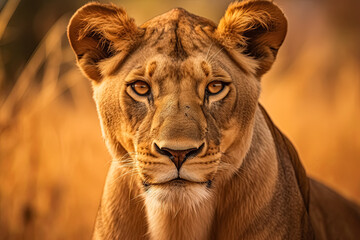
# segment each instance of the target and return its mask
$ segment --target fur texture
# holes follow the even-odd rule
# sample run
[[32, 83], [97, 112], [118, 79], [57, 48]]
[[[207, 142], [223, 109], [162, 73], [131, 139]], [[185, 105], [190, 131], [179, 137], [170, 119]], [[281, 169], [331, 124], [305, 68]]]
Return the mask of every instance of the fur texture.
[[[356, 239], [360, 234], [358, 228], [360, 216], [356, 206], [307, 177], [296, 152], [289, 140], [276, 128], [265, 111], [258, 102], [260, 91], [260, 77], [269, 70], [286, 35], [287, 21], [280, 9], [270, 1], [245, 1], [232, 3], [218, 25], [204, 18], [191, 14], [180, 8], [174, 9], [149, 21], [138, 27], [124, 10], [113, 5], [91, 3], [78, 10], [71, 19], [68, 29], [68, 36], [77, 58], [79, 66], [87, 77], [92, 80], [95, 100], [105, 141], [113, 160], [109, 171], [95, 225], [94, 239], [315, 239]], [[150, 90], [145, 94], [137, 94], [133, 84], [140, 81]], [[207, 86], [214, 81], [223, 88], [216, 94], [211, 94]]]

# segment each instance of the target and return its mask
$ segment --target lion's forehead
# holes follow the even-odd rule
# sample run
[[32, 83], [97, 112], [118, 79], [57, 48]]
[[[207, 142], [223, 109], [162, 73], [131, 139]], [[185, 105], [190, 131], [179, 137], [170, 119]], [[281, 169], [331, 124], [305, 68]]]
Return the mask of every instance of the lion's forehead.
[[204, 18], [192, 14], [181, 8], [176, 8], [145, 23], [141, 27], [145, 29], [144, 42], [146, 48], [155, 48], [157, 52], [167, 55], [175, 59], [185, 59], [191, 56], [193, 56], [205, 51], [212, 42], [211, 35], [215, 28], [215, 24]]
[[201, 55], [194, 57], [190, 57], [184, 60], [175, 60], [168, 56], [161, 54], [160, 54], [148, 59], [143, 66], [145, 75], [151, 76], [151, 78], [168, 78], [173, 79], [178, 81], [182, 81], [190, 78], [194, 81], [203, 79], [207, 77], [212, 72], [212, 68], [205, 56]]

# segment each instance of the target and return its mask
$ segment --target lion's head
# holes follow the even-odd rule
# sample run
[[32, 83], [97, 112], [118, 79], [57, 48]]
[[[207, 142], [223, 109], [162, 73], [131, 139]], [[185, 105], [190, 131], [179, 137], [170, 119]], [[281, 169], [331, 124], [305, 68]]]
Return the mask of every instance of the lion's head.
[[100, 118], [103, 134], [110, 152], [116, 160], [133, 172], [149, 198], [161, 203], [175, 203], [179, 201], [195, 203], [207, 198], [216, 184], [231, 176], [241, 165], [251, 143], [255, 112], [257, 108], [260, 89], [260, 78], [271, 66], [286, 34], [287, 24], [285, 17], [279, 8], [269, 1], [247, 1], [232, 3], [218, 25], [206, 19], [191, 14], [180, 8], [174, 9], [145, 23], [138, 27], [125, 11], [112, 5], [91, 3], [78, 10], [71, 20], [68, 31], [69, 39], [77, 57], [78, 63], [83, 72], [92, 82], [95, 100]]

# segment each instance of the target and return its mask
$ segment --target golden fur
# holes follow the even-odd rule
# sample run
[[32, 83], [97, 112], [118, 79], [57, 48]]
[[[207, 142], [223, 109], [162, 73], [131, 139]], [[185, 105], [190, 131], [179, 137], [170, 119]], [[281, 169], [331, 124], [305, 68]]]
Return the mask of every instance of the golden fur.
[[[261, 76], [270, 69], [287, 32], [287, 22], [281, 10], [270, 1], [244, 1], [232, 3], [218, 25], [204, 18], [191, 14], [180, 8], [174, 9], [139, 26], [120, 8], [108, 4], [90, 3], [79, 9], [71, 19], [68, 29], [69, 41], [77, 57], [79, 67], [92, 82], [95, 100], [105, 141], [113, 160], [109, 171], [95, 225], [93, 239], [340, 239], [356, 239], [359, 235], [360, 214], [357, 207], [325, 187], [307, 177], [296, 152], [289, 140], [276, 128], [265, 111], [258, 102]], [[223, 83], [223, 90], [213, 95], [206, 90], [209, 83], [216, 80]], [[137, 81], [142, 81], [151, 91], [145, 95], [138, 95], [132, 85]]]

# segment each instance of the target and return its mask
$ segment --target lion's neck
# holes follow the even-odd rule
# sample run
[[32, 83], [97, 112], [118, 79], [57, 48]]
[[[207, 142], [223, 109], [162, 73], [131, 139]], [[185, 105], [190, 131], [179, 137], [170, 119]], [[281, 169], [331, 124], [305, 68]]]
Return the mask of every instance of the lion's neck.
[[[268, 129], [260, 111], [256, 111], [252, 139], [249, 150], [246, 155], [241, 166], [235, 174], [229, 179], [224, 180], [219, 188], [214, 226], [214, 233], [218, 238], [224, 235], [224, 239], [234, 239], [240, 236], [246, 240], [249, 235], [251, 239], [259, 239], [256, 234], [249, 234], [254, 226], [254, 223], [265, 224], [261, 216], [265, 214], [264, 211], [272, 200], [274, 195], [278, 178], [278, 164], [275, 147], [271, 136], [271, 132]], [[238, 156], [238, 147], [229, 152], [227, 156], [230, 159], [225, 161], [230, 161]], [[232, 231], [226, 232], [227, 226], [237, 222], [237, 232]], [[271, 230], [268, 228], [264, 228], [264, 231]], [[266, 221], [271, 221], [271, 218], [267, 218]], [[265, 234], [262, 231], [261, 235]]]
[[178, 206], [178, 208], [174, 206], [170, 208], [165, 206], [157, 206], [147, 200], [145, 204], [148, 218], [149, 234], [151, 239], [166, 240], [171, 239], [178, 240], [185, 239], [192, 239], [196, 240], [209, 239], [209, 235], [214, 211], [214, 205], [210, 199], [205, 202], [193, 208], [185, 203]]
[[[303, 231], [308, 229], [303, 220], [307, 217], [304, 204], [291, 163], [287, 164], [290, 160], [288, 159], [279, 159], [279, 154], [275, 146], [273, 137], [261, 112], [257, 110], [252, 143], [244, 161], [237, 174], [233, 175], [231, 179], [223, 182], [219, 192], [213, 226], [213, 233], [216, 239], [239, 239], [268, 239], [272, 238], [281, 239], [287, 239], [292, 238], [299, 239], [304, 236], [309, 236]], [[238, 223], [236, 227], [237, 231], [228, 231], [228, 226], [234, 223]], [[236, 151], [230, 156], [231, 157], [236, 157]]]

